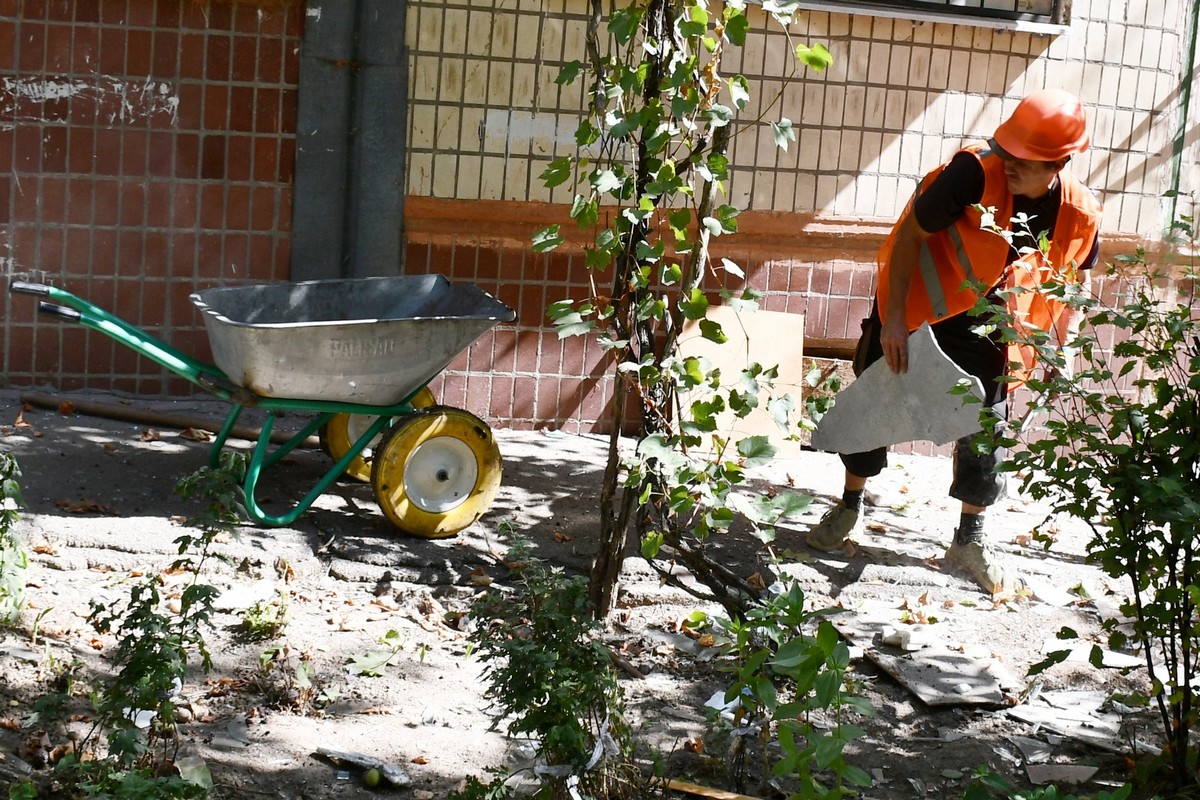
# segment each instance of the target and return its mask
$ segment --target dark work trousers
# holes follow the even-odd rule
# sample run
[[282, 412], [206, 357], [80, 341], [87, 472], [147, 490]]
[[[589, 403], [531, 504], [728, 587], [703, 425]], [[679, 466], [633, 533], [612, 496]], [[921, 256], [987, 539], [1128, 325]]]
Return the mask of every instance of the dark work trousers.
[[[966, 372], [978, 378], [982, 383], [985, 403], [1003, 420], [1007, 420], [1007, 383], [998, 380], [1006, 371], [1008, 359], [1005, 344], [971, 330], [982, 322], [967, 312], [930, 325], [940, 347], [951, 360]], [[1005, 454], [1004, 448], [995, 448], [989, 453], [976, 453], [972, 447], [973, 435], [956, 440], [953, 461], [953, 480], [949, 493], [951, 497], [972, 505], [985, 507], [991, 505], [1003, 494], [1006, 485], [1005, 476], [996, 469]], [[883, 357], [880, 336], [881, 326], [877, 308], [873, 308], [870, 316], [862, 322], [863, 333], [858, 345], [854, 366], [855, 375], [860, 374], [867, 366]], [[887, 448], [840, 456], [849, 474], [868, 479], [879, 474], [887, 465]]]

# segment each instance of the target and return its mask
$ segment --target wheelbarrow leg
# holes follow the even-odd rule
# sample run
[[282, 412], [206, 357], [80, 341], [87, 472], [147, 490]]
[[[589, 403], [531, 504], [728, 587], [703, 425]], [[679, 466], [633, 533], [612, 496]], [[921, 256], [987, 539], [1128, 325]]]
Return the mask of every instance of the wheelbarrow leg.
[[231, 406], [224, 423], [217, 435], [209, 454], [209, 467], [216, 470], [219, 466], [221, 452], [245, 407], [235, 403]]
[[388, 426], [392, 420], [391, 416], [380, 416], [360, 438], [356, 446], [343, 455], [303, 499], [297, 502], [291, 510], [280, 515], [267, 514], [259, 505], [256, 498], [257, 484], [264, 468], [275, 463], [297, 446], [328, 420], [330, 414], [323, 414], [274, 451], [270, 453], [270, 438], [276, 414], [271, 412], [264, 423], [259, 439], [251, 455], [242, 486], [244, 506], [249, 517], [257, 523], [270, 526], [282, 526], [292, 524], [340, 477], [352, 460], [360, 454], [363, 447]]

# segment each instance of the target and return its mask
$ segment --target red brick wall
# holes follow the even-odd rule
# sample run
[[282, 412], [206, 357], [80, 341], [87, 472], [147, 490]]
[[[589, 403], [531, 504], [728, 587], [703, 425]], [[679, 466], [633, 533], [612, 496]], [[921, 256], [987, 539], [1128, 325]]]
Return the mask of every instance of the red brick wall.
[[[199, 358], [208, 358], [206, 336], [188, 298], [192, 290], [221, 283], [287, 278], [298, 48], [303, 6], [273, 9], [183, 0], [0, 0], [0, 260], [5, 276], [52, 283], [84, 297]], [[37, 321], [30, 297], [4, 297], [3, 350], [5, 379], [12, 385], [51, 383], [65, 389], [86, 387], [154, 394], [191, 391], [188, 383], [95, 333], [49, 319]]]
[[[551, 427], [577, 432], [606, 431], [614, 383], [603, 350], [584, 336], [559, 340], [545, 313], [551, 303], [568, 298], [582, 299], [592, 288], [577, 241], [571, 241], [548, 255], [531, 254], [528, 246], [533, 232], [551, 221], [564, 222], [563, 234], [571, 238], [574, 225], [566, 216], [566, 210], [540, 204], [493, 201], [459, 201], [409, 197], [406, 203], [407, 267], [408, 272], [440, 272], [458, 280], [470, 280], [518, 311], [517, 323], [496, 328], [449, 367], [433, 387], [442, 402], [469, 408], [498, 426], [520, 428]], [[731, 259], [745, 270], [749, 284], [765, 293], [764, 308], [804, 315], [805, 337], [857, 338], [859, 322], [869, 310], [873, 286], [873, 256], [886, 230], [885, 226], [861, 226], [861, 230], [823, 230], [798, 215], [747, 213], [739, 217], [739, 234], [713, 243], [713, 257]], [[608, 281], [608, 275], [595, 275], [596, 281]]]

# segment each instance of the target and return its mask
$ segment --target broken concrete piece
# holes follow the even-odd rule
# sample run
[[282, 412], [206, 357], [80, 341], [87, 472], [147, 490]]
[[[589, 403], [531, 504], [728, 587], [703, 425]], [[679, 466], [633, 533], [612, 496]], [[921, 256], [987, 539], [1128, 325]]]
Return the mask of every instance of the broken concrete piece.
[[[1108, 697], [1104, 692], [1059, 690], [1042, 692], [1035, 700], [1006, 710], [1009, 716], [1075, 740], [1115, 753], [1128, 753], [1132, 745], [1122, 734], [1122, 720], [1118, 714], [1101, 710]], [[1140, 741], [1134, 741], [1132, 747], [1135, 752], [1155, 754], [1160, 750], [1153, 745]]]
[[895, 609], [878, 609], [874, 615], [863, 613], [840, 615], [832, 620], [839, 633], [849, 641], [863, 647], [865, 656], [929, 706], [962, 705], [999, 705], [1006, 702], [1005, 696], [1012, 679], [1005, 670], [996, 670], [997, 662], [991, 659], [977, 659], [936, 642], [937, 631], [930, 629], [928, 645], [914, 652], [897, 651], [881, 642], [884, 628], [895, 630]]
[[396, 787], [406, 787], [412, 785], [412, 779], [402, 768], [389, 764], [371, 756], [351, 751], [344, 751], [319, 746], [314, 753], [331, 761], [336, 765], [349, 764], [365, 770], [374, 769], [378, 770], [382, 778]]
[[36, 650], [14, 643], [6, 643], [0, 646], [0, 655], [6, 655], [31, 663], [36, 664], [40, 662], [45, 654]]
[[1070, 765], [1044, 764], [1046, 765], [1029, 764], [1026, 769], [1031, 783], [1038, 785], [1052, 784], [1059, 785], [1083, 784], [1090, 780], [1099, 771], [1097, 767]]
[[1055, 749], [1049, 744], [1040, 740], [1021, 736], [1011, 736], [1011, 741], [1019, 748], [1027, 764], [1038, 764], [1047, 762]]
[[[1046, 654], [1066, 650], [1070, 654], [1064, 659], [1068, 662], [1090, 662], [1092, 649], [1099, 646], [1089, 643], [1069, 643], [1054, 639], [1045, 641], [1042, 648], [1042, 653]], [[1126, 669], [1135, 669], [1145, 665], [1144, 660], [1138, 657], [1116, 652], [1103, 647], [1099, 647], [1102, 657], [1102, 665], [1109, 668]]]
[[261, 579], [247, 586], [243, 584], [233, 586], [220, 594], [214, 601], [214, 608], [219, 611], [237, 612], [246, 610], [259, 603], [265, 603], [271, 601], [276, 596], [276, 586], [275, 581], [268, 579]]
[[971, 393], [982, 402], [983, 395], [981, 383], [957, 366], [942, 352], [927, 324], [910, 334], [908, 342], [908, 372], [901, 374], [893, 373], [883, 359], [872, 364], [849, 386], [837, 395], [834, 406], [820, 421], [812, 436], [812, 446], [817, 449], [842, 453], [863, 452], [904, 442], [925, 441], [944, 444], [982, 430], [979, 421], [980, 403], [964, 403], [965, 397], [949, 392], [965, 380]]
[[1058, 607], [1066, 607], [1072, 605], [1080, 599], [1078, 595], [1074, 594], [1049, 580], [1031, 575], [1026, 577], [1027, 586], [1037, 600]]
[[899, 629], [886, 627], [882, 630], [881, 643], [909, 652], [914, 652], [936, 642], [936, 637], [928, 626], [905, 626]]

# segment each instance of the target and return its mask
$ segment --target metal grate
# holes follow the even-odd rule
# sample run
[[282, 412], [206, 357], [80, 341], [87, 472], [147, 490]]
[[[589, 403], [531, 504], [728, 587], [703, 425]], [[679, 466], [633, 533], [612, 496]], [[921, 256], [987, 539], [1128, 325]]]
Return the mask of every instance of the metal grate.
[[933, 12], [973, 19], [985, 19], [1054, 24], [1066, 24], [1067, 0], [870, 0], [866, 3], [859, 0], [825, 0], [824, 5], [843, 8], [849, 13], [870, 11], [902, 10], [912, 12]]

